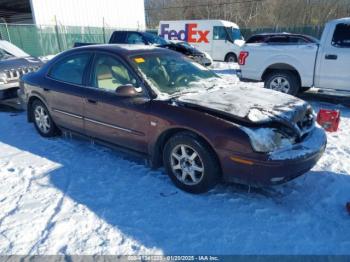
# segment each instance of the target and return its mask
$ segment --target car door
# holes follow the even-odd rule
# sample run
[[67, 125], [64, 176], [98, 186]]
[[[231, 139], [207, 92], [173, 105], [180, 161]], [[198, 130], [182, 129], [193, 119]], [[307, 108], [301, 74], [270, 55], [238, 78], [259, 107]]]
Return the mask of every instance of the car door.
[[226, 30], [224, 26], [214, 26], [213, 29], [212, 52], [211, 50], [213, 60], [217, 60], [224, 61], [226, 55], [230, 49], [232, 43], [228, 41], [228, 35]]
[[66, 56], [59, 61], [55, 63], [49, 71], [43, 88], [49, 107], [52, 118], [57, 125], [76, 132], [83, 133], [84, 131], [83, 115], [84, 103], [84, 98], [82, 97], [84, 77], [89, 62], [92, 57], [92, 53], [87, 52], [80, 53]]
[[350, 64], [350, 24], [341, 23], [336, 26], [335, 30], [333, 35], [329, 36], [327, 41], [320, 52], [318, 59], [320, 59], [320, 68], [317, 73], [316, 84], [317, 87], [334, 89], [350, 91], [350, 76], [349, 72]]
[[[141, 152], [147, 153], [147, 135], [149, 124], [147, 112], [149, 107], [149, 100], [146, 90], [142, 88], [140, 82], [127, 65], [119, 58], [110, 54], [96, 53], [91, 69], [91, 79], [84, 104], [84, 108], [85, 128], [87, 135], [128, 148]], [[127, 97], [119, 96], [116, 92], [117, 87], [131, 85], [136, 87], [140, 90], [140, 95], [136, 97]]]

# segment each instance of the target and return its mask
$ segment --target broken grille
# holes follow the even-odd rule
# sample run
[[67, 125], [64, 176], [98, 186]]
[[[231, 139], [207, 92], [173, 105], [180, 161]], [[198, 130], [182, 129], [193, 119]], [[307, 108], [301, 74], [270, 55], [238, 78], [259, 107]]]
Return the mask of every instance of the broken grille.
[[6, 74], [6, 78], [7, 82], [9, 82], [17, 80], [23, 75], [27, 73], [36, 71], [39, 67], [24, 67], [26, 68], [13, 69], [9, 70], [5, 70], [4, 73]]

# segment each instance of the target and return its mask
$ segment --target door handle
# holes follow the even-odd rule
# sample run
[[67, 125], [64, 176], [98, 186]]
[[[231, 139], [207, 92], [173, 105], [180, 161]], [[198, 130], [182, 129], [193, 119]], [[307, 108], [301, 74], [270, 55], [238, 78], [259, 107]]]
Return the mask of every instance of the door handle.
[[88, 99], [87, 98], [87, 102], [93, 104], [97, 104], [97, 101], [96, 100]]
[[326, 54], [325, 57], [325, 59], [330, 60], [337, 60], [337, 55], [331, 54]]
[[44, 88], [42, 89], [46, 92], [47, 92], [51, 91], [47, 88]]

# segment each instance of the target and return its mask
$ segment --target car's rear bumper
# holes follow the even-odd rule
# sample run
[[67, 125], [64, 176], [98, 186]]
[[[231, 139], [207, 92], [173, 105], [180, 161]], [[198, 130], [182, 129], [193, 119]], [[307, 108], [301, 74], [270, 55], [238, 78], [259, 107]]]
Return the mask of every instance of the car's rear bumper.
[[291, 180], [307, 172], [315, 165], [322, 155], [326, 147], [327, 140], [324, 131], [316, 127], [315, 130], [306, 138], [300, 143], [294, 145], [290, 148], [278, 151], [268, 155], [266, 155], [260, 159], [256, 159], [246, 158], [240, 155], [238, 156], [233, 155], [228, 152], [224, 152], [222, 163], [222, 167], [224, 175], [224, 180], [230, 182], [235, 182], [252, 185], [261, 186], [274, 185], [283, 183]]

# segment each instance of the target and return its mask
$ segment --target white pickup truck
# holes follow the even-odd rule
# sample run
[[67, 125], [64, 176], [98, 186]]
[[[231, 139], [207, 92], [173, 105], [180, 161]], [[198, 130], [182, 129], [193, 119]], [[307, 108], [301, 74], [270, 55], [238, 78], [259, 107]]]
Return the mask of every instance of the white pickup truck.
[[239, 58], [240, 69], [237, 74], [240, 79], [244, 81], [263, 81], [266, 88], [272, 89], [294, 95], [311, 87], [315, 87], [324, 92], [331, 91], [344, 95], [350, 95], [350, 18], [341, 18], [343, 19], [332, 20], [326, 24], [320, 41], [293, 41], [283, 43], [276, 41], [267, 42], [263, 41], [255, 41], [258, 43], [246, 43], [242, 48]]

